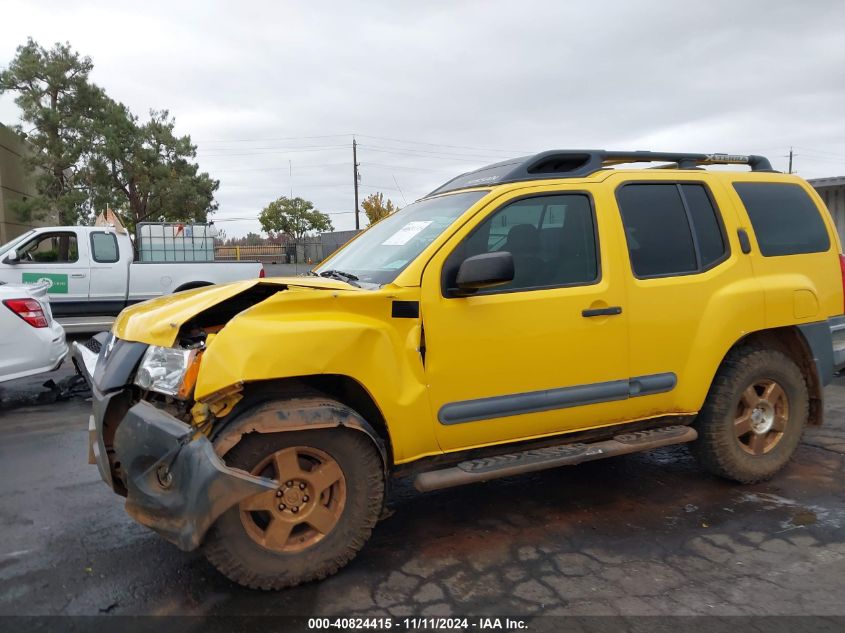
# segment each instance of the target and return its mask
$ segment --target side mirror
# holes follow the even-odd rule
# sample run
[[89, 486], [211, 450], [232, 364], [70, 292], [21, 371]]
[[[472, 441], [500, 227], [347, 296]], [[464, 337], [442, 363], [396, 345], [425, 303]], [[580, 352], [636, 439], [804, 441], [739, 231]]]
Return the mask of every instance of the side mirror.
[[514, 262], [511, 252], [501, 251], [473, 256], [468, 258], [460, 265], [456, 279], [457, 289], [453, 291], [453, 295], [460, 296], [468, 295], [480, 289], [508, 283], [514, 279]]
[[16, 249], [11, 249], [2, 261], [2, 263], [7, 264], [13, 265], [19, 263], [20, 259]]

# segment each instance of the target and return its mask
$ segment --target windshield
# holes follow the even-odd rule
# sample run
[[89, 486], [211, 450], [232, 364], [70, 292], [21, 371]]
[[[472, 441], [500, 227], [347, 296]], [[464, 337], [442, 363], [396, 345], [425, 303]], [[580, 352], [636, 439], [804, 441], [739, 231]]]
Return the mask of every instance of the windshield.
[[14, 248], [17, 244], [21, 243], [24, 239], [34, 232], [34, 230], [29, 230], [23, 234], [13, 239], [4, 245], [0, 246], [0, 256], [4, 255], [5, 253]]
[[347, 275], [354, 275], [356, 281], [369, 285], [382, 285], [392, 282], [396, 276], [465, 211], [474, 203], [488, 193], [487, 191], [471, 191], [423, 200], [407, 206], [377, 223], [345, 247], [327, 262], [313, 271], [318, 274], [327, 274], [333, 271], [339, 271]]

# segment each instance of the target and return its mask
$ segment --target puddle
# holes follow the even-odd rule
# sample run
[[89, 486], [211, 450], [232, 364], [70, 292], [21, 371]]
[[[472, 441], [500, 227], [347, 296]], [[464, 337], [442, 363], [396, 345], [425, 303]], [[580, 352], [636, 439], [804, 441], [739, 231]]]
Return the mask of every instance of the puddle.
[[781, 509], [789, 511], [791, 515], [787, 520], [781, 522], [781, 526], [786, 530], [816, 525], [838, 529], [845, 523], [845, 511], [841, 509], [831, 509], [821, 506], [801, 504], [795, 500], [773, 494], [763, 493], [742, 493], [738, 503], [752, 503], [760, 505], [766, 511]]
[[791, 517], [790, 521], [792, 525], [799, 526], [803, 526], [815, 524], [817, 522], [818, 518], [814, 512], [808, 510], [806, 511], [800, 511]]

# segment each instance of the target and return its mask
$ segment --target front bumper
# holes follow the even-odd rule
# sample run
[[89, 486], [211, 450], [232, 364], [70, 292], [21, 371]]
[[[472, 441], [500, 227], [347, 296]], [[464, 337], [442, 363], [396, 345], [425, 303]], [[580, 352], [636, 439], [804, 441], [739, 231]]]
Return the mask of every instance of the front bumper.
[[132, 518], [155, 531], [181, 549], [188, 551], [198, 547], [209, 528], [220, 515], [247, 497], [277, 487], [272, 480], [253, 476], [241, 470], [228, 467], [216, 453], [211, 442], [194, 428], [145, 401], [130, 404], [130, 387], [125, 385], [110, 391], [103, 391], [92, 376], [97, 375], [96, 359], [90, 349], [74, 345], [74, 361], [92, 385], [93, 410], [89, 423], [89, 457], [98, 467], [101, 477], [112, 489], [126, 497], [125, 509]]

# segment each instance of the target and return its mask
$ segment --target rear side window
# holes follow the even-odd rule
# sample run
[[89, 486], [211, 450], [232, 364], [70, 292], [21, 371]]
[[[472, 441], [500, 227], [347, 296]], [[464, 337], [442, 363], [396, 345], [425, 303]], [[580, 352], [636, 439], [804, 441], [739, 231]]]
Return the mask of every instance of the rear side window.
[[631, 184], [623, 186], [617, 194], [634, 274], [640, 278], [696, 273], [709, 268], [726, 257], [727, 251], [723, 228], [717, 212], [705, 187], [700, 184], [655, 183], [651, 184]]
[[91, 234], [92, 255], [94, 260], [99, 263], [113, 263], [118, 261], [119, 257], [117, 241], [113, 234], [105, 232], [96, 232]]
[[806, 192], [798, 185], [786, 183], [747, 183], [734, 183], [734, 187], [747, 211], [762, 254], [766, 256], [777, 256], [828, 251], [830, 245], [830, 239], [825, 225], [816, 206]]

